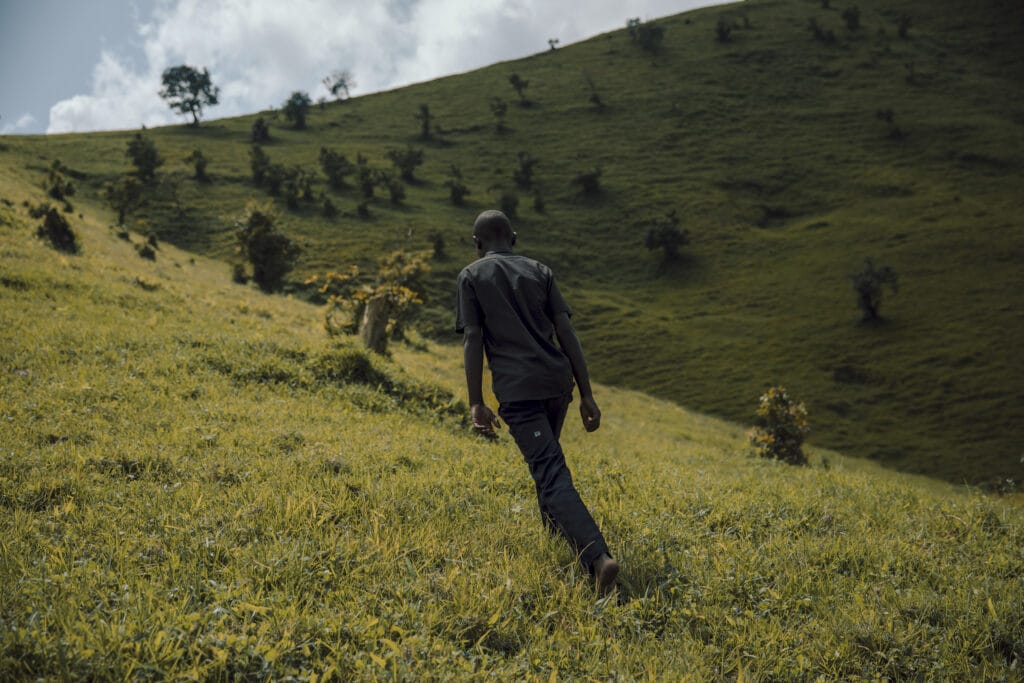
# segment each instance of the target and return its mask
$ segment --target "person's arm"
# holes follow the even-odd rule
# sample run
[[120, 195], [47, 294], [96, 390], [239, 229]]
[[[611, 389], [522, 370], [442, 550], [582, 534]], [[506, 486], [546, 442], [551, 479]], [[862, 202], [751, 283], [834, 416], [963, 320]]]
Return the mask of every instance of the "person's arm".
[[563, 311], [556, 314], [554, 320], [556, 336], [560, 347], [570, 361], [574, 377], [580, 393], [580, 412], [584, 427], [587, 432], [592, 432], [600, 428], [601, 412], [593, 397], [588, 371], [581, 344], [570, 320], [568, 313]]
[[484, 404], [482, 387], [484, 350], [483, 345], [483, 331], [479, 326], [469, 325], [464, 328], [464, 363], [473, 427], [476, 432], [488, 438], [498, 438], [493, 429], [499, 426], [498, 420], [491, 409]]

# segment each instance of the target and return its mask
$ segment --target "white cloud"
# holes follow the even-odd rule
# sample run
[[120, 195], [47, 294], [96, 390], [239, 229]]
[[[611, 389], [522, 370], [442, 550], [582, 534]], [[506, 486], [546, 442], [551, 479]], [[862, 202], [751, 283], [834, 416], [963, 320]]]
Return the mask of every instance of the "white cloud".
[[543, 0], [393, 0], [374, 2], [347, 0], [172, 0], [156, 8], [152, 22], [137, 28], [147, 63], [139, 70], [106, 51], [94, 70], [91, 92], [60, 101], [50, 109], [49, 133], [137, 127], [181, 121], [159, 97], [160, 75], [166, 67], [183, 64], [209, 68], [214, 83], [221, 88], [220, 105], [207, 111], [206, 116], [231, 116], [280, 105], [293, 90], [304, 90], [315, 99], [326, 93], [319, 81], [332, 70], [349, 69], [357, 82], [356, 94], [388, 89], [545, 50], [548, 38], [558, 38], [565, 44], [624, 25], [629, 15], [650, 18], [709, 4], [716, 0], [637, 0], [624, 9], [618, 0], [547, 2]]
[[14, 123], [8, 123], [0, 127], [0, 134], [8, 134], [15, 133], [29, 129], [36, 121], [35, 117], [30, 113], [25, 113], [18, 118]]

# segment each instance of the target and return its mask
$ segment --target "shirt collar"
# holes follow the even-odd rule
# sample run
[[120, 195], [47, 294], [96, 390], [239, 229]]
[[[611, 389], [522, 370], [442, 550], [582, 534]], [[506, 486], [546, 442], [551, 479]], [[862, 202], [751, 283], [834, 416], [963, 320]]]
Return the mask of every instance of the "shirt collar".
[[511, 254], [513, 253], [511, 249], [501, 249], [499, 250], [490, 250], [485, 253], [485, 256], [496, 255], [507, 254]]

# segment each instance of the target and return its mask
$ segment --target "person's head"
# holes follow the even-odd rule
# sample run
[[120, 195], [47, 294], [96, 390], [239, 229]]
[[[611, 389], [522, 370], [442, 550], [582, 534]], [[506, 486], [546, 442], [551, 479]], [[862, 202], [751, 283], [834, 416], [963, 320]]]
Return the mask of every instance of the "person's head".
[[473, 232], [473, 238], [479, 255], [483, 257], [488, 251], [508, 249], [515, 245], [517, 235], [513, 230], [510, 222], [506, 215], [500, 211], [494, 210], [487, 210], [478, 215], [474, 223]]

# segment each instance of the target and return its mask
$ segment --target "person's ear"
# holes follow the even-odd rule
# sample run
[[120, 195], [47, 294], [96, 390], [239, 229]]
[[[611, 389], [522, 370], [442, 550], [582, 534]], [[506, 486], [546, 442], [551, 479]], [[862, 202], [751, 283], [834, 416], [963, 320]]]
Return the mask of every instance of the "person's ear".
[[517, 232], [513, 231], [512, 234], [511, 240], [511, 244], [513, 247], [516, 243], [517, 239]]

